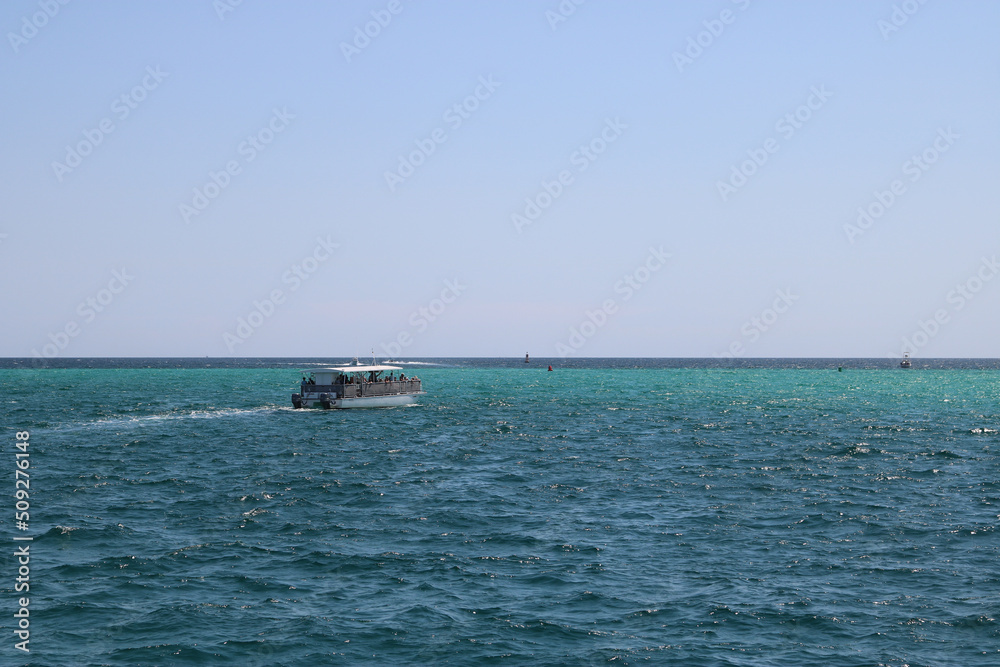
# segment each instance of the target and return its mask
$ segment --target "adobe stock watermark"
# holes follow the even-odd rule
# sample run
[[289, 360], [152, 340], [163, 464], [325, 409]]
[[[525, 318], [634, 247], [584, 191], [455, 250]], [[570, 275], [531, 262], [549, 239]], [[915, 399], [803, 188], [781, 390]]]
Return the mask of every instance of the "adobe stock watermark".
[[655, 248], [650, 245], [646, 259], [630, 272], [622, 276], [613, 286], [614, 293], [622, 296], [620, 301], [613, 297], [604, 300], [598, 308], [585, 311], [583, 319], [577, 325], [570, 327], [567, 342], [558, 341], [555, 346], [556, 352], [562, 359], [579, 352], [592, 337], [608, 323], [610, 317], [619, 312], [620, 305], [632, 299], [655, 274], [663, 268], [671, 255], [663, 250], [662, 246]]
[[[704, 29], [693, 36], [688, 36], [687, 45], [683, 52], [674, 51], [673, 59], [678, 71], [682, 73], [685, 67], [690, 66], [710, 48], [725, 31], [726, 27], [735, 23], [738, 15], [732, 10], [727, 8], [722, 10], [717, 17], [703, 21]], [[733, 4], [737, 5], [740, 11], [744, 11], [751, 5], [751, 0], [730, 0]]]
[[17, 33], [10, 31], [6, 35], [15, 54], [32, 39], [60, 12], [61, 7], [67, 5], [71, 0], [39, 0], [38, 5], [40, 11], [22, 17], [20, 29]]
[[587, 0], [561, 0], [555, 10], [546, 10], [545, 17], [554, 33], [558, 25], [568, 20], [569, 17], [575, 14], [577, 7], [585, 3]]
[[220, 21], [224, 21], [227, 14], [234, 12], [236, 8], [242, 4], [243, 0], [213, 0], [213, 7]]
[[[776, 296], [770, 307], [763, 309], [759, 315], [752, 317], [741, 326], [740, 333], [748, 343], [753, 343], [760, 339], [761, 335], [771, 329], [784, 313], [786, 313], [800, 297], [791, 293], [791, 289], [787, 289], [775, 291]], [[744, 355], [747, 350], [742, 339], [732, 341], [726, 352], [713, 354], [714, 358], [735, 358]]]
[[882, 35], [884, 41], [888, 41], [892, 34], [899, 31], [909, 20], [913, 16], [920, 10], [927, 0], [905, 0], [898, 5], [894, 4], [893, 10], [887, 19], [879, 19], [876, 24]]
[[[723, 202], [749, 182], [750, 178], [780, 149], [781, 145], [777, 139], [770, 137], [763, 142], [762, 147], [746, 151], [749, 158], [737, 165], [732, 165], [728, 181], [717, 180], [717, 188]], [[775, 129], [785, 140], [789, 139], [813, 117], [813, 113], [823, 107], [832, 94], [824, 85], [810, 87], [809, 95], [804, 103], [780, 118], [775, 124]]]
[[[511, 214], [511, 220], [517, 233], [522, 233], [523, 228], [534, 223], [575, 181], [575, 177], [571, 169], [563, 169], [550, 181], [543, 179], [540, 184], [541, 188], [534, 196], [526, 197], [524, 211]], [[582, 144], [569, 157], [570, 165], [575, 168], [577, 173], [582, 173], [606, 151], [609, 145], [617, 141], [628, 126], [617, 117], [613, 119], [606, 119], [603, 129], [586, 144]]]
[[208, 179], [202, 186], [193, 188], [193, 194], [190, 203], [186, 202], [179, 204], [179, 212], [185, 224], [189, 224], [192, 218], [201, 214], [231, 183], [233, 177], [242, 173], [243, 166], [251, 163], [275, 140], [276, 136], [284, 132], [295, 115], [288, 112], [287, 108], [278, 109], [274, 108], [268, 122], [255, 133], [248, 135], [235, 149], [238, 158], [229, 159], [219, 171], [208, 171]]
[[1000, 272], [1000, 263], [995, 255], [989, 258], [983, 256], [978, 268], [972, 276], [957, 285], [947, 293], [945, 300], [948, 307], [938, 308], [931, 317], [926, 320], [918, 319], [918, 325], [909, 336], [902, 337], [899, 353], [890, 352], [885, 356], [893, 360], [908, 354], [914, 355], [931, 341], [951, 319], [951, 315], [960, 311], [967, 306], [983, 288], [989, 282]]
[[421, 334], [447, 310], [450, 304], [454, 303], [468, 287], [460, 283], [458, 278], [451, 280], [444, 280], [444, 286], [438, 297], [434, 298], [425, 306], [421, 306], [411, 313], [408, 319], [409, 328], [400, 331], [395, 338], [388, 343], [384, 342], [380, 343], [380, 347], [385, 356], [396, 359], [408, 347], [413, 344], [415, 336]]
[[[894, 179], [884, 191], [876, 189], [873, 193], [874, 199], [867, 205], [857, 207], [858, 216], [854, 224], [845, 224], [843, 228], [848, 241], [853, 244], [858, 236], [862, 235], [874, 225], [876, 221], [882, 218], [907, 191], [907, 186], [903, 179]], [[913, 155], [902, 163], [901, 168], [902, 173], [910, 183], [915, 183], [949, 150], [960, 136], [952, 131], [950, 126], [946, 128], [939, 128], [938, 133], [932, 144], [918, 154]]]
[[[272, 289], [263, 299], [252, 301], [252, 308], [246, 316], [237, 318], [233, 333], [226, 331], [222, 336], [230, 354], [235, 354], [235, 347], [245, 342], [269, 319], [274, 315], [277, 307], [285, 303], [287, 295], [283, 289]], [[330, 234], [325, 237], [317, 237], [317, 242], [311, 253], [289, 267], [281, 276], [281, 284], [289, 286], [288, 293], [294, 293], [332, 257], [339, 244], [332, 242]]]
[[112, 277], [105, 286], [92, 295], [80, 302], [76, 309], [76, 313], [81, 320], [71, 319], [60, 329], [55, 332], [49, 332], [48, 336], [49, 342], [43, 345], [40, 352], [36, 347], [31, 350], [34, 360], [50, 359], [56, 357], [67, 348], [73, 338], [79, 336], [85, 326], [95, 321], [100, 313], [104, 312], [135, 278], [131, 275], [124, 266], [121, 270], [112, 270]]
[[[384, 177], [391, 193], [395, 192], [396, 188], [416, 172], [437, 149], [438, 145], [445, 143], [449, 137], [448, 130], [440, 127], [434, 129], [427, 138], [414, 140], [416, 148], [406, 155], [399, 155], [397, 168], [393, 171], [384, 171]], [[471, 94], [446, 109], [442, 115], [443, 121], [448, 124], [451, 131], [455, 131], [479, 109], [481, 103], [489, 99], [501, 84], [493, 79], [493, 75], [479, 76], [479, 83]]]
[[394, 16], [400, 15], [404, 7], [401, 0], [390, 0], [384, 9], [370, 11], [373, 20], [367, 22], [362, 26], [355, 26], [354, 37], [351, 43], [342, 41], [339, 46], [347, 62], [350, 63], [352, 58], [358, 55], [372, 43], [392, 21]]
[[[61, 183], [66, 176], [82, 164], [83, 160], [94, 152], [97, 146], [101, 145], [106, 137], [116, 130], [116, 126], [111, 117], [105, 117], [98, 122], [96, 127], [82, 130], [83, 138], [74, 145], [67, 145], [64, 162], [52, 161], [52, 167], [57, 180]], [[157, 89], [169, 73], [161, 71], [159, 66], [146, 66], [145, 75], [139, 83], [128, 91], [115, 98], [110, 105], [110, 111], [119, 122], [125, 121], [149, 95], [153, 90]]]

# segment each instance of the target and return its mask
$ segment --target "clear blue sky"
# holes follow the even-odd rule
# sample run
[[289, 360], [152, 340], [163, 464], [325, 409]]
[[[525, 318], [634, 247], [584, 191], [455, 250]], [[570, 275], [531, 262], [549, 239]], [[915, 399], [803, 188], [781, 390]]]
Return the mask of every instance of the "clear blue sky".
[[442, 2], [432, 1], [294, 2], [228, 1], [80, 2], [9, 0], [0, 6], [0, 119], [0, 276], [3, 282], [2, 356], [335, 356], [395, 352], [399, 356], [670, 356], [883, 356], [902, 353], [907, 338], [916, 356], [1000, 357], [1000, 224], [1000, 3], [983, 1], [715, 2]]

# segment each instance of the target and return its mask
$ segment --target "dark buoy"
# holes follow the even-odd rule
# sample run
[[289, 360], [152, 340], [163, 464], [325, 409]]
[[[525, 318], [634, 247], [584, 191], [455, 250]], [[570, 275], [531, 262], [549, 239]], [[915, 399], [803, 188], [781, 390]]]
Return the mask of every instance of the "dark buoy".
[[841, 366], [838, 367], [838, 372], [842, 372], [843, 371], [843, 367]]
[[553, 369], [551, 365], [548, 366], [548, 371], [552, 371]]

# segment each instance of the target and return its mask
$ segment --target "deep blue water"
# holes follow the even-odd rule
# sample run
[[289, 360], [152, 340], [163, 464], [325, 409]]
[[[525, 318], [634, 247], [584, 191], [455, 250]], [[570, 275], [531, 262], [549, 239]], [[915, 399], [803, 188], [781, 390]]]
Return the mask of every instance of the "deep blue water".
[[[288, 400], [307, 361], [142, 360], [58, 362], [78, 368], [17, 368], [0, 371], [0, 411], [10, 491], [0, 512], [2, 664], [73, 665], [563, 664], [794, 665], [1000, 665], [1000, 466], [1000, 378], [995, 360], [937, 360], [898, 370], [891, 360], [730, 360], [680, 363], [673, 360], [441, 360], [442, 365], [409, 366], [429, 391], [417, 406], [373, 410], [295, 411]], [[31, 656], [14, 650], [14, 535], [31, 535]], [[31, 522], [26, 534], [13, 527], [14, 432], [31, 431]]]

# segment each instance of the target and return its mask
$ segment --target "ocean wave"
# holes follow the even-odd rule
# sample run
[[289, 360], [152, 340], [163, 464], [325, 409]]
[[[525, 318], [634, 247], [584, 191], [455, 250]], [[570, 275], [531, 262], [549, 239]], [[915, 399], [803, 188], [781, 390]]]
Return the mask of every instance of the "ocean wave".
[[292, 407], [267, 405], [254, 408], [210, 408], [185, 410], [145, 415], [106, 417], [89, 421], [69, 423], [53, 426], [53, 430], [97, 429], [129, 427], [140, 427], [144, 425], [164, 422], [189, 420], [238, 418], [286, 411], [299, 412]]
[[860, 442], [849, 445], [833, 455], [842, 458], [847, 458], [870, 455], [885, 455], [887, 452], [866, 442]]

